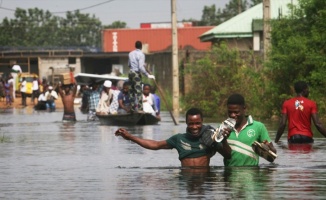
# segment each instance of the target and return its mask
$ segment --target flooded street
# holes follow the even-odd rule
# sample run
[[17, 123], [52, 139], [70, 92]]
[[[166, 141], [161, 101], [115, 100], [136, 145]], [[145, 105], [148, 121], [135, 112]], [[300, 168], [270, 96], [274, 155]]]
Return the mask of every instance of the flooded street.
[[[260, 168], [223, 168], [223, 158], [217, 153], [211, 160], [211, 171], [207, 172], [181, 170], [177, 150], [167, 150], [153, 151], [144, 149], [133, 143], [113, 135], [118, 126], [100, 126], [99, 121], [87, 122], [86, 117], [76, 107], [77, 123], [61, 123], [63, 111], [59, 109], [54, 113], [42, 112], [36, 112], [31, 108], [27, 107], [23, 109], [16, 109], [0, 110], [0, 133], [0, 199], [241, 199], [325, 199], [326, 191], [326, 139], [316, 132], [314, 146], [288, 146], [285, 132], [281, 138], [282, 144], [274, 144], [277, 150], [278, 156], [273, 165], [260, 158]], [[180, 124], [175, 126], [168, 112], [162, 112], [162, 120], [159, 125], [126, 127], [130, 132], [144, 138], [159, 140], [166, 139], [174, 134], [185, 131], [184, 115], [180, 115]], [[273, 141], [275, 137], [277, 123], [265, 123]], [[208, 123], [216, 127], [217, 123]]]

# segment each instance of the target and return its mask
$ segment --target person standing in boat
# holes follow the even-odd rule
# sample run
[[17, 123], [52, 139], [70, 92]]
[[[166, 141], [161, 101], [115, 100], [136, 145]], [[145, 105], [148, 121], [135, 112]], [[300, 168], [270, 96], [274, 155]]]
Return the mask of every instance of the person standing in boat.
[[[211, 157], [218, 152], [226, 159], [231, 159], [231, 149], [228, 143], [226, 138], [219, 142], [215, 142], [213, 146], [209, 147], [203, 144], [201, 140], [203, 133], [213, 128], [207, 125], [203, 125], [203, 115], [200, 109], [194, 108], [190, 108], [186, 113], [186, 125], [187, 123], [186, 133], [175, 134], [169, 138], [165, 140], [159, 140], [161, 141], [140, 138], [128, 132], [126, 129], [120, 128], [115, 132], [115, 135], [123, 137], [125, 140], [129, 140], [134, 142], [142, 147], [150, 150], [171, 149], [175, 148], [178, 152], [180, 161], [182, 167], [209, 167]], [[230, 130], [224, 129], [222, 134], [226, 134], [230, 132]]]
[[62, 102], [64, 107], [64, 112], [63, 116], [62, 121], [76, 121], [76, 115], [74, 109], [74, 101], [76, 94], [77, 90], [77, 86], [75, 81], [74, 80], [74, 84], [66, 85], [61, 85], [61, 82], [59, 85], [58, 90], [61, 97]]
[[148, 73], [145, 68], [145, 55], [142, 51], [142, 42], [140, 41], [136, 41], [135, 43], [135, 47], [136, 49], [130, 52], [129, 55], [128, 65], [130, 69], [129, 74], [129, 80], [131, 84], [131, 99], [132, 111], [141, 111], [143, 110], [142, 101], [142, 74], [148, 77], [148, 78], [155, 79], [155, 76]]
[[308, 99], [309, 93], [309, 88], [307, 83], [303, 81], [299, 81], [295, 83], [294, 88], [296, 93], [296, 97], [294, 97], [284, 102], [282, 108], [282, 116], [277, 132], [275, 140], [276, 144], [281, 137], [286, 127], [287, 120], [288, 122], [288, 137], [287, 135], [288, 142], [293, 144], [300, 143], [313, 143], [313, 133], [311, 129], [311, 120], [312, 120], [317, 129], [322, 135], [326, 137], [326, 130], [322, 124], [318, 116], [318, 111], [316, 102]]

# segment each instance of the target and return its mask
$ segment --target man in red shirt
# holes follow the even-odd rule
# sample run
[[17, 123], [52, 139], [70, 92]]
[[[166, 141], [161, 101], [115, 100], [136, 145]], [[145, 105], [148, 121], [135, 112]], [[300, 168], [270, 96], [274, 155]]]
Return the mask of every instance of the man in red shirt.
[[286, 122], [288, 121], [288, 143], [313, 143], [313, 133], [311, 129], [311, 119], [319, 132], [326, 137], [326, 130], [323, 126], [319, 119], [318, 115], [318, 111], [316, 103], [308, 98], [309, 92], [309, 88], [306, 82], [302, 81], [296, 82], [294, 87], [297, 94], [297, 96], [288, 100], [283, 103], [282, 110], [282, 118], [279, 125], [276, 136], [275, 142], [278, 142], [284, 131], [286, 126]]

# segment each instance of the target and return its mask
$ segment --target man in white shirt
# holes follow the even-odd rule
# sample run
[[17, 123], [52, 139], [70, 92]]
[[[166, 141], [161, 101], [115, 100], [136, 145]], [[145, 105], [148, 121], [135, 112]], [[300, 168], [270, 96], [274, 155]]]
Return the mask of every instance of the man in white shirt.
[[13, 91], [12, 96], [14, 100], [15, 98], [15, 92], [16, 88], [15, 81], [19, 73], [22, 73], [21, 67], [18, 65], [16, 64], [12, 66], [11, 72], [12, 80], [9, 82], [11, 83], [13, 87]]
[[49, 85], [48, 90], [45, 94], [46, 99], [47, 101], [46, 105], [47, 111], [51, 112], [55, 111], [56, 107], [55, 102], [56, 99], [58, 99], [58, 95], [56, 91], [54, 91], [52, 86], [50, 86]]
[[37, 77], [35, 77], [33, 78], [32, 87], [32, 96], [31, 100], [33, 104], [34, 106], [35, 104], [34, 99], [37, 98], [38, 98], [39, 94], [39, 85]]
[[38, 102], [34, 107], [35, 110], [46, 110], [46, 106], [47, 100], [45, 94], [45, 90], [43, 93], [42, 91], [38, 98]]

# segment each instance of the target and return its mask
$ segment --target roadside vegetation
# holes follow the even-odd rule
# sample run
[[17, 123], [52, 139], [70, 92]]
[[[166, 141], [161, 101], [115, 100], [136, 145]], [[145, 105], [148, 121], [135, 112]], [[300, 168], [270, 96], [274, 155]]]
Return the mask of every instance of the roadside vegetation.
[[234, 49], [230, 49], [223, 43], [215, 47], [207, 54], [205, 58], [199, 60], [187, 67], [185, 74], [190, 74], [192, 78], [192, 91], [185, 97], [186, 107], [196, 106], [202, 108], [207, 115], [214, 116], [226, 115], [225, 106], [227, 97], [232, 93], [237, 92], [243, 94], [246, 99], [250, 113], [259, 118], [269, 118], [279, 115], [282, 103], [286, 99], [295, 95], [293, 85], [295, 81], [302, 80], [307, 81], [310, 86], [310, 98], [316, 101], [318, 105], [320, 116], [326, 115], [326, 98], [325, 94], [326, 80], [326, 1], [322, 0], [300, 0], [300, 4], [296, 7], [292, 7], [292, 15], [275, 20], [271, 22], [272, 27], [272, 45], [267, 61], [263, 62], [252, 52], [248, 52], [244, 53]]

